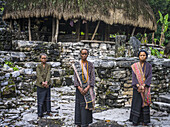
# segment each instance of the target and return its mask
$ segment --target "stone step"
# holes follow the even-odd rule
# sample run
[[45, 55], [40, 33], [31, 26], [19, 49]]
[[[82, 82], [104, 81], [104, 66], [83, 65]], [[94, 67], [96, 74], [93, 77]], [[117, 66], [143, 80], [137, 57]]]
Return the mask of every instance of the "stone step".
[[153, 102], [152, 107], [154, 109], [162, 111], [168, 111], [166, 112], [170, 113], [170, 104], [169, 103], [159, 102]]
[[158, 100], [161, 102], [168, 103], [170, 104], [170, 94], [165, 94], [167, 95], [160, 95]]

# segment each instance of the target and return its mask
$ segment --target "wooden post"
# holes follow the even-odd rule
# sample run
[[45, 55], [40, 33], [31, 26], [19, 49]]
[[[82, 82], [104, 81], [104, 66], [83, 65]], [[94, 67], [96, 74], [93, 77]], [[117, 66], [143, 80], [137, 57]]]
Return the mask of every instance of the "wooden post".
[[132, 32], [131, 36], [135, 36], [134, 35], [136, 28], [137, 27], [134, 27]]
[[76, 26], [76, 31], [77, 39], [79, 42], [80, 38], [80, 20], [79, 18], [77, 25]]
[[21, 32], [21, 19], [18, 19], [19, 28], [19, 32]]
[[98, 23], [96, 27], [92, 37], [91, 40], [93, 40], [98, 29], [100, 22], [99, 20]]
[[28, 21], [28, 25], [29, 37], [29, 41], [33, 40], [31, 38], [31, 19], [29, 17]]
[[56, 32], [55, 37], [55, 42], [59, 41], [58, 40], [59, 28], [59, 19], [56, 19], [56, 30], [55, 34]]
[[152, 34], [152, 44], [155, 44], [154, 39], [154, 31]]
[[10, 19], [10, 27], [13, 31], [13, 21], [14, 20]]
[[21, 30], [25, 31], [25, 19], [22, 19], [22, 23]]
[[110, 35], [110, 25], [106, 24], [105, 27], [105, 41], [109, 41]]
[[[144, 37], [144, 41], [145, 44], [147, 44], [147, 37]], [[144, 31], [144, 36], [145, 36], [146, 31], [146, 27]], [[146, 41], [146, 42], [145, 43], [145, 41]]]
[[85, 25], [85, 40], [88, 40], [88, 21]]
[[52, 17], [52, 42], [56, 41], [55, 40], [55, 18]]
[[108, 29], [107, 38], [108, 36], [107, 40], [110, 41], [110, 25], [108, 25]]

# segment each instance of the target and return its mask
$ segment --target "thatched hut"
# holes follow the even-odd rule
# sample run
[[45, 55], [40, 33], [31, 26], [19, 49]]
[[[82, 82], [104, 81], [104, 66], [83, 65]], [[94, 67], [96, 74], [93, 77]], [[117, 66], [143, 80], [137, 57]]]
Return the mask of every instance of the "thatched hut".
[[[23, 31], [28, 29], [29, 33], [29, 40], [31, 40], [31, 37], [37, 34], [39, 35], [43, 33], [48, 35], [52, 40], [52, 41], [59, 40], [61, 41], [64, 38], [71, 37], [72, 39], [81, 40], [95, 39], [98, 40], [110, 40], [110, 34], [114, 34], [118, 32], [121, 34], [123, 33], [128, 35], [130, 34], [134, 34], [138, 32], [152, 32], [156, 31], [157, 27], [155, 18], [151, 8], [146, 0], [21, 0], [6, 0], [7, 3], [5, 13], [3, 16], [3, 19], [10, 22], [10, 26], [13, 27], [13, 21], [17, 21], [19, 24], [19, 30]], [[35, 24], [39, 24], [36, 27]], [[44, 28], [44, 32], [42, 29]]]

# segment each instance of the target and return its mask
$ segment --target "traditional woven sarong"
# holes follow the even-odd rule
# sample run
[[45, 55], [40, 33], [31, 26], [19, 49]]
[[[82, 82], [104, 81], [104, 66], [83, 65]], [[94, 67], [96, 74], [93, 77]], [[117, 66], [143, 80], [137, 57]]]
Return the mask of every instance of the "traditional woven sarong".
[[50, 113], [51, 111], [51, 104], [50, 95], [51, 97], [50, 92], [50, 85], [49, 88], [42, 88], [37, 86], [37, 100], [38, 114], [39, 117], [43, 116], [44, 111], [45, 112]]
[[[139, 61], [138, 63], [137, 61], [137, 63], [135, 63], [131, 66], [133, 70], [136, 75], [136, 77], [139, 83], [139, 85], [141, 85], [145, 84], [145, 76], [146, 66], [143, 68], [145, 69], [143, 73], [142, 68]], [[141, 93], [141, 95], [143, 102], [143, 108], [145, 106], [149, 106], [151, 104], [151, 100], [150, 87], [145, 87], [144, 89], [144, 93]]]

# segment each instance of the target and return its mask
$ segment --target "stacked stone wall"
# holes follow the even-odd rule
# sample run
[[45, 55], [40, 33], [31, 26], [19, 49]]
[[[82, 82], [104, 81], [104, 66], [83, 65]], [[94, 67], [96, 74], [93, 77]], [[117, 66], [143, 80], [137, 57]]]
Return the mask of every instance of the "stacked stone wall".
[[[90, 54], [88, 60], [94, 63], [95, 68], [96, 80], [96, 89], [97, 102], [112, 107], [119, 107], [126, 106], [130, 105], [132, 96], [132, 85], [131, 87], [132, 80], [130, 64], [131, 65], [139, 59], [136, 57], [122, 57], [114, 58], [114, 43], [110, 44], [102, 43], [72, 42], [63, 42], [55, 43], [51, 42], [17, 41], [12, 41], [12, 47], [13, 47], [12, 51], [0, 51], [0, 68], [1, 72], [0, 77], [2, 96], [10, 95], [11, 93], [15, 93], [15, 95], [29, 94], [31, 91], [35, 90], [36, 71], [36, 67], [39, 62], [39, 54], [43, 52], [47, 53], [48, 57], [48, 61], [52, 67], [51, 71], [53, 84], [51, 85], [57, 87], [63, 85], [73, 85], [73, 70], [71, 67], [71, 62], [80, 58], [80, 49], [84, 47], [89, 48]], [[150, 55], [149, 54], [148, 62], [152, 63], [153, 71], [153, 78], [151, 86], [152, 88], [152, 96], [153, 100], [157, 100], [160, 93], [169, 92], [170, 66], [170, 59], [159, 59]], [[149, 49], [150, 45], [142, 45], [142, 47], [150, 52]], [[13, 65], [10, 65], [10, 61], [11, 61]]]

